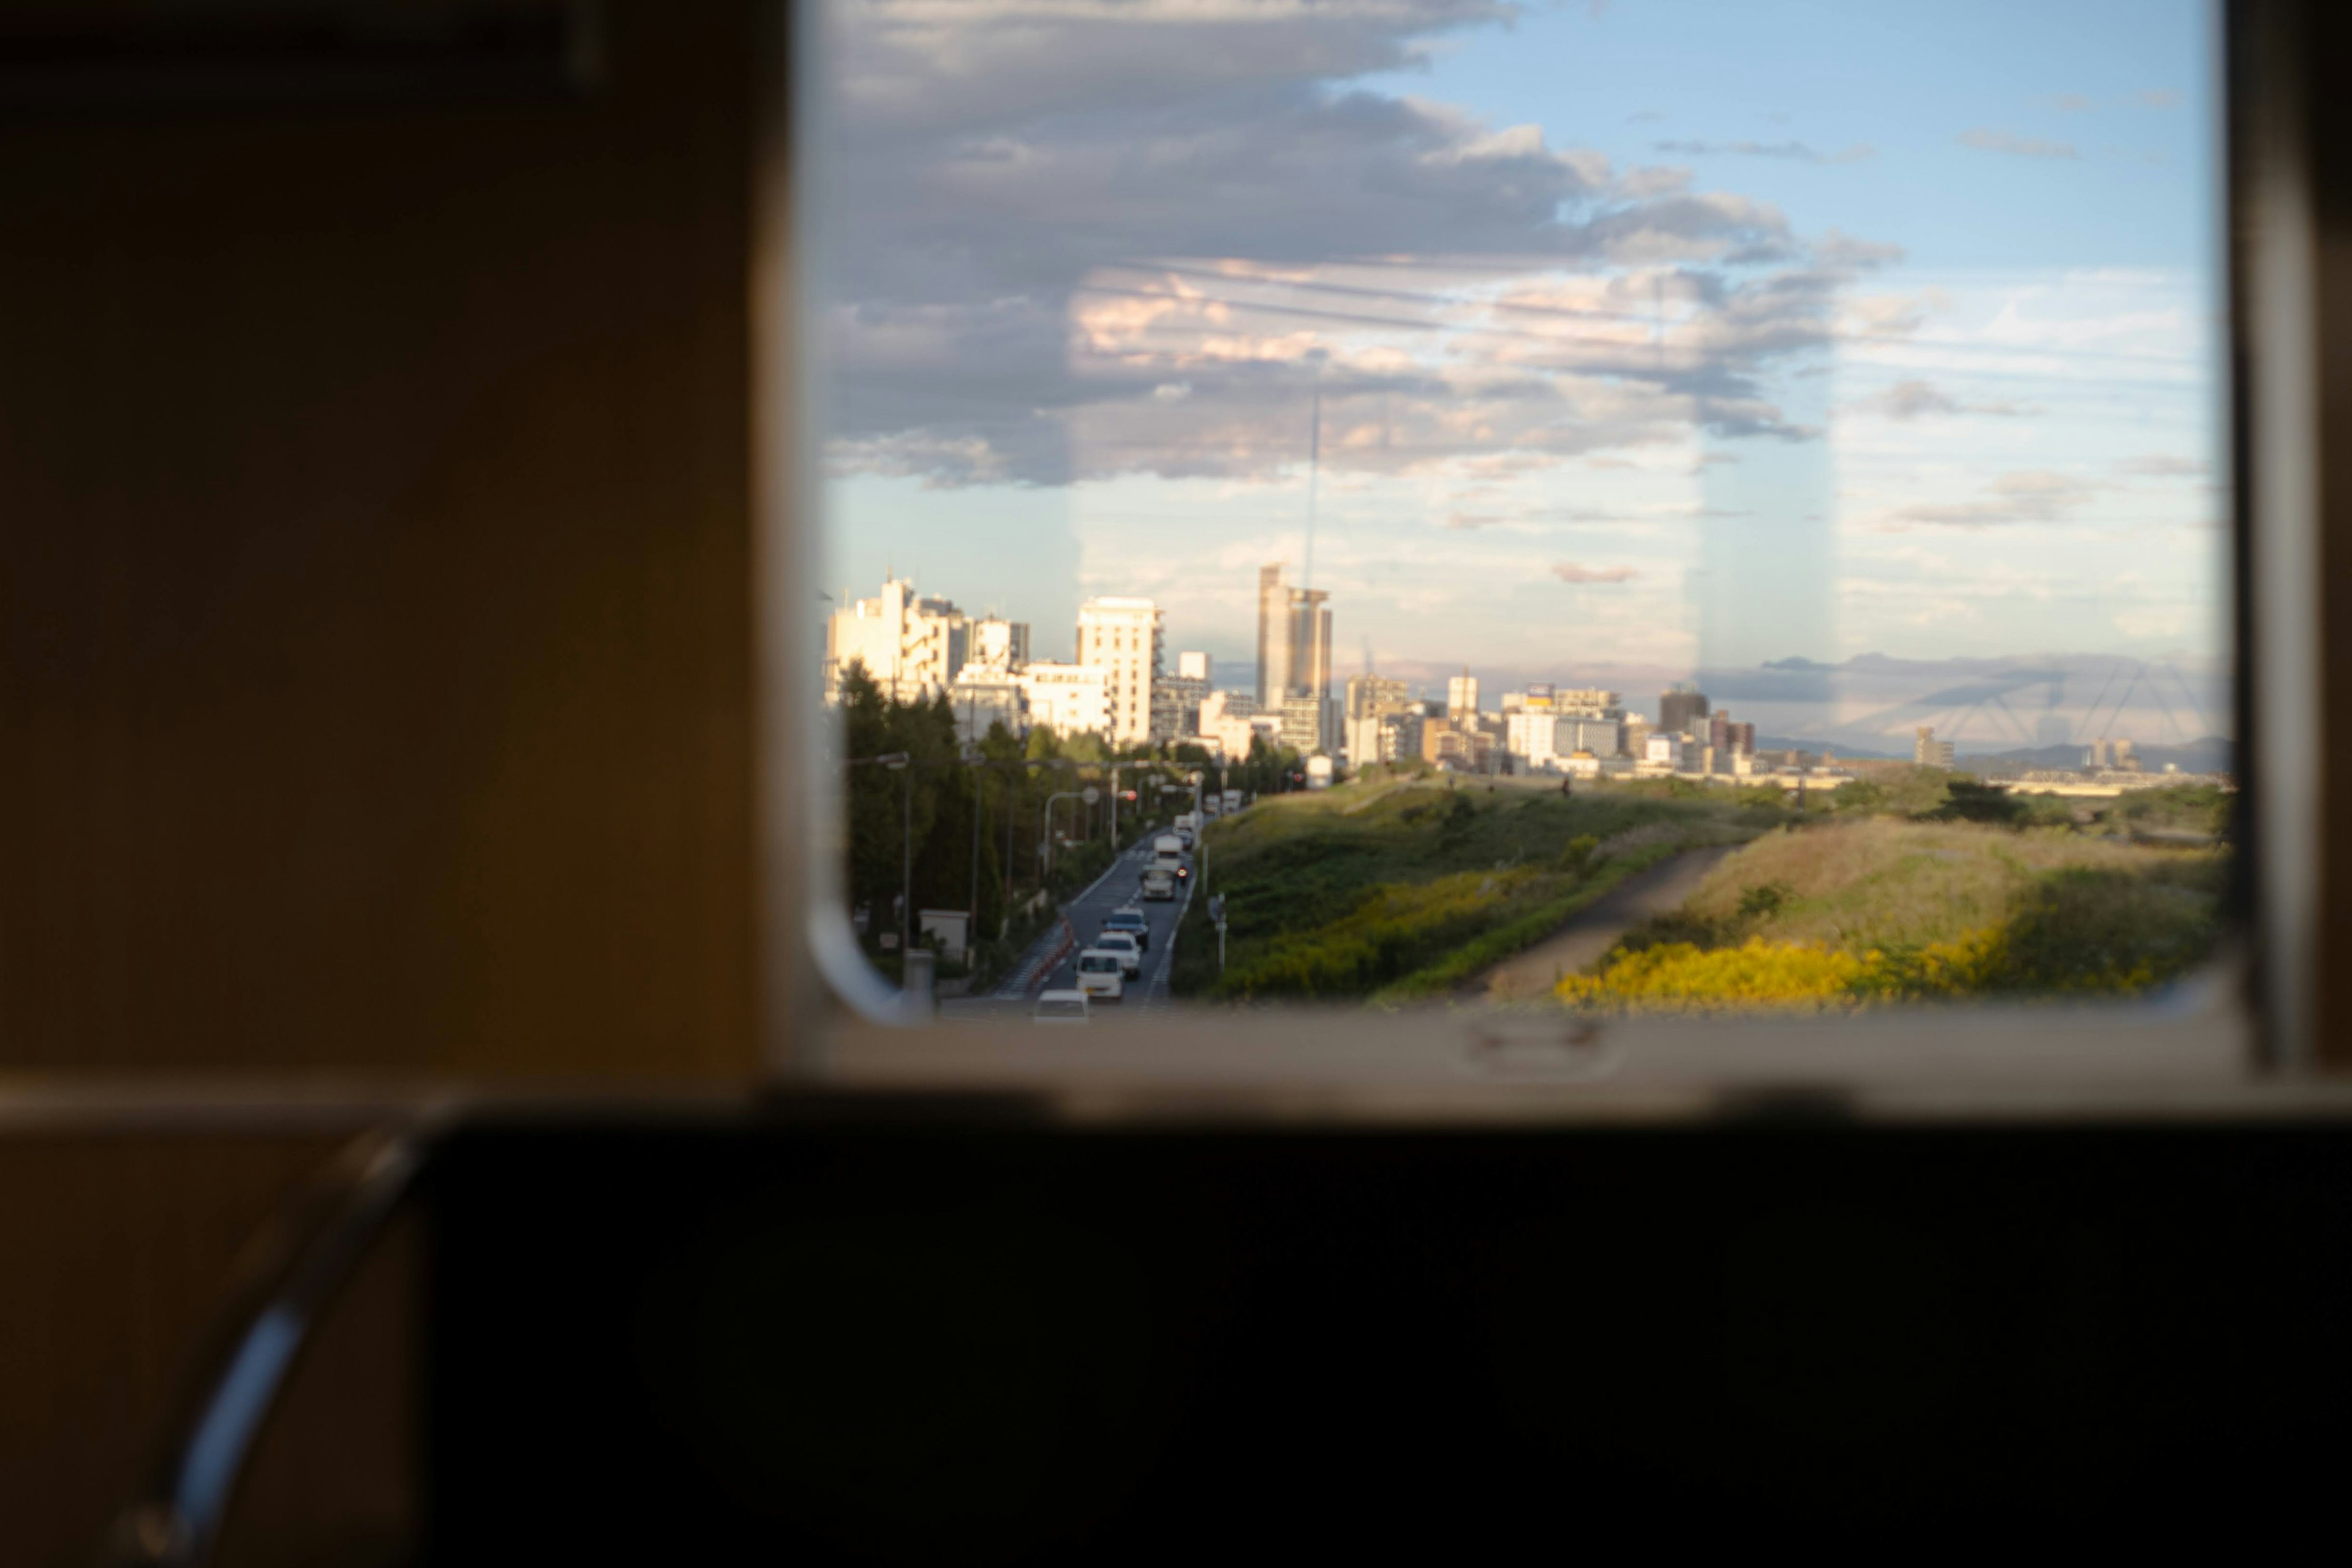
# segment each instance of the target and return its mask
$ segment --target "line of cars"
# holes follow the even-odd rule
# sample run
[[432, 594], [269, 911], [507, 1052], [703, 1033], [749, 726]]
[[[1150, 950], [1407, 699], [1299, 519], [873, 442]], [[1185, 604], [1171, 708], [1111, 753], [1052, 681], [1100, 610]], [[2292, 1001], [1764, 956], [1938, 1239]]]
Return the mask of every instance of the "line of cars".
[[[1151, 937], [1150, 921], [1139, 906], [1141, 901], [1171, 901], [1192, 873], [1188, 858], [1202, 825], [1200, 816], [1188, 812], [1177, 817], [1171, 832], [1155, 837], [1150, 857], [1139, 880], [1137, 900], [1106, 916], [1094, 942], [1076, 956], [1075, 986], [1041, 992], [1034, 1005], [1032, 1016], [1039, 1023], [1087, 1023], [1094, 999], [1123, 1000], [1127, 983], [1139, 979]], [[1209, 816], [1241, 809], [1241, 791], [1228, 791], [1203, 798], [1202, 805]]]

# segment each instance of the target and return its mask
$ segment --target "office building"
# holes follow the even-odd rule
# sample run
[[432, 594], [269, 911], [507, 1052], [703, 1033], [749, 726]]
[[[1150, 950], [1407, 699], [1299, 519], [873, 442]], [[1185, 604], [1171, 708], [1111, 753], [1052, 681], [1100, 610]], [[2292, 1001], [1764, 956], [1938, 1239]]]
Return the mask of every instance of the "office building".
[[1115, 747], [1142, 744], [1152, 738], [1153, 688], [1160, 674], [1162, 656], [1161, 612], [1150, 598], [1096, 597], [1082, 603], [1076, 634], [1076, 665], [1101, 670], [1108, 712], [1107, 737]]
[[1708, 699], [1688, 684], [1675, 686], [1660, 696], [1658, 731], [1668, 732], [1696, 734], [1701, 722], [1709, 715]]
[[1111, 724], [1106, 670], [1103, 667], [1033, 661], [1016, 678], [1026, 704], [1029, 722], [1066, 737], [1089, 732], [1108, 736]]
[[1213, 684], [1212, 657], [1204, 651], [1181, 651], [1178, 656], [1177, 674], [1180, 679], [1199, 681], [1204, 689]]
[[[1403, 681], [1369, 675], [1350, 679], [1346, 684], [1343, 731], [1345, 752], [1349, 766], [1361, 767], [1376, 762], [1399, 760], [1395, 755], [1382, 756], [1382, 726], [1384, 720], [1412, 718], [1414, 735], [1411, 754], [1418, 755], [1419, 707]], [[1402, 742], [1391, 742], [1391, 750]]]
[[1465, 667], [1462, 673], [1448, 679], [1444, 716], [1450, 719], [1458, 719], [1465, 715], [1475, 715], [1479, 709], [1479, 682], [1477, 678], [1470, 674]]
[[1956, 748], [1954, 742], [1936, 741], [1932, 726], [1920, 726], [1915, 731], [1915, 762], [1916, 765], [1948, 769], [1954, 765]]
[[1311, 735], [1311, 742], [1301, 749], [1311, 753], [1336, 741], [1336, 704], [1331, 699], [1332, 618], [1326, 592], [1289, 587], [1283, 580], [1284, 566], [1274, 563], [1261, 569], [1258, 592], [1257, 700], [1261, 708], [1271, 711], [1297, 697], [1316, 699], [1311, 720], [1295, 725], [1286, 719], [1286, 734]]
[[1200, 733], [1200, 710], [1210, 690], [1206, 679], [1180, 675], [1161, 678], [1153, 684], [1150, 737], [1154, 743], [1194, 737]]
[[967, 658], [969, 623], [961, 612], [946, 598], [917, 596], [910, 582], [894, 578], [887, 580], [877, 596], [842, 605], [827, 620], [824, 679], [827, 701], [839, 701], [842, 677], [853, 663], [861, 665], [885, 693], [905, 703], [927, 700], [951, 685]]

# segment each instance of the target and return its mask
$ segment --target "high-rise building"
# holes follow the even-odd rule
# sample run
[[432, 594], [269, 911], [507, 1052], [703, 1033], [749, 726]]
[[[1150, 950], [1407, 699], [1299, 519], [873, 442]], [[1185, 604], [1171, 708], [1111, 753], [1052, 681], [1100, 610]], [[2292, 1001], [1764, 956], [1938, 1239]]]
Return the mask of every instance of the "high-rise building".
[[1936, 741], [1932, 726], [1920, 726], [1915, 731], [1915, 764], [1948, 769], [1954, 765], [1956, 751], [1955, 742]]
[[885, 693], [905, 702], [926, 700], [952, 684], [967, 658], [969, 622], [962, 613], [946, 598], [918, 596], [908, 581], [887, 579], [878, 596], [845, 605], [828, 617], [824, 677], [827, 701], [839, 700], [842, 677], [852, 663], [860, 664]]
[[1098, 597], [1087, 600], [1080, 608], [1076, 637], [1076, 664], [1102, 670], [1108, 712], [1107, 738], [1116, 746], [1136, 745], [1151, 740], [1153, 687], [1160, 673], [1162, 652], [1161, 611], [1148, 598]]
[[1332, 617], [1324, 591], [1292, 588], [1284, 584], [1281, 563], [1262, 567], [1258, 589], [1257, 700], [1268, 711], [1284, 707], [1291, 699], [1315, 699], [1314, 718], [1293, 724], [1286, 720], [1286, 739], [1295, 734], [1309, 738], [1301, 749], [1309, 753], [1326, 749], [1338, 737], [1330, 689], [1332, 672]]
[[1449, 719], [1458, 719], [1465, 715], [1475, 715], [1479, 710], [1479, 681], [1465, 667], [1461, 674], [1448, 679], [1445, 714]]
[[1283, 580], [1284, 566], [1277, 563], [1262, 567], [1259, 580], [1255, 700], [1260, 710], [1273, 710], [1288, 692], [1292, 662], [1292, 617], [1290, 612], [1290, 591]]
[[1181, 651], [1178, 656], [1178, 677], [1182, 679], [1198, 681], [1205, 688], [1213, 684], [1212, 658], [1205, 651]]
[[1661, 695], [1659, 701], [1660, 720], [1656, 729], [1665, 732], [1693, 732], [1696, 725], [1709, 715], [1709, 705], [1706, 696], [1687, 684], [1675, 686]]

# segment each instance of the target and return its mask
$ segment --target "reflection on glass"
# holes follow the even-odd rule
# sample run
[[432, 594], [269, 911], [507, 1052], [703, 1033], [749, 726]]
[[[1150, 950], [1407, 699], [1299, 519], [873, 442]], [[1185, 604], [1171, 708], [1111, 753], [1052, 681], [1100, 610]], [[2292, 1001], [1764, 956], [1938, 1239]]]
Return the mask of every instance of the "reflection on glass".
[[2194, 1], [1874, 7], [1672, 0], [1536, 9], [1475, 0], [836, 0], [817, 227], [825, 237], [831, 604], [824, 681], [843, 717], [847, 903], [872, 961], [895, 976], [907, 943], [938, 948], [945, 1016], [1032, 1015], [1043, 992], [1085, 993], [1093, 1021], [1181, 1002], [1491, 1000], [1593, 1009], [1854, 1008], [1909, 999], [2148, 992], [2198, 963], [2215, 939], [2231, 770], [2209, 18]]

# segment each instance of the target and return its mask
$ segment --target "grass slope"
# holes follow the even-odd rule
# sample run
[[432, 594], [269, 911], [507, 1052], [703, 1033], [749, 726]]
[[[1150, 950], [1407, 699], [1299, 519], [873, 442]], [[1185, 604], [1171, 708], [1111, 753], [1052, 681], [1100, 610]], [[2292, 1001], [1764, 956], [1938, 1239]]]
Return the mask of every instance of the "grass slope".
[[1751, 1005], [1780, 998], [1798, 1006], [1908, 994], [2138, 991], [2175, 977], [2207, 955], [2218, 936], [2227, 851], [2153, 847], [2061, 827], [2007, 828], [1971, 823], [1864, 817], [1769, 833], [1727, 858], [1680, 910], [1634, 929], [1598, 965], [1599, 980], [1564, 983], [1563, 994], [1593, 1005], [1689, 1005], [1716, 994]]
[[1263, 801], [1238, 818], [1211, 826], [1207, 844], [1209, 889], [1226, 897], [1229, 925], [1226, 971], [1217, 973], [1215, 929], [1204, 919], [1188, 920], [1179, 935], [1171, 984], [1179, 995], [1236, 1000], [1261, 998], [1390, 999], [1442, 991], [1539, 939], [1625, 874], [1682, 847], [1743, 841], [1786, 816], [1776, 802], [1680, 797], [1654, 790], [1587, 788], [1566, 799], [1551, 789], [1385, 781]]

